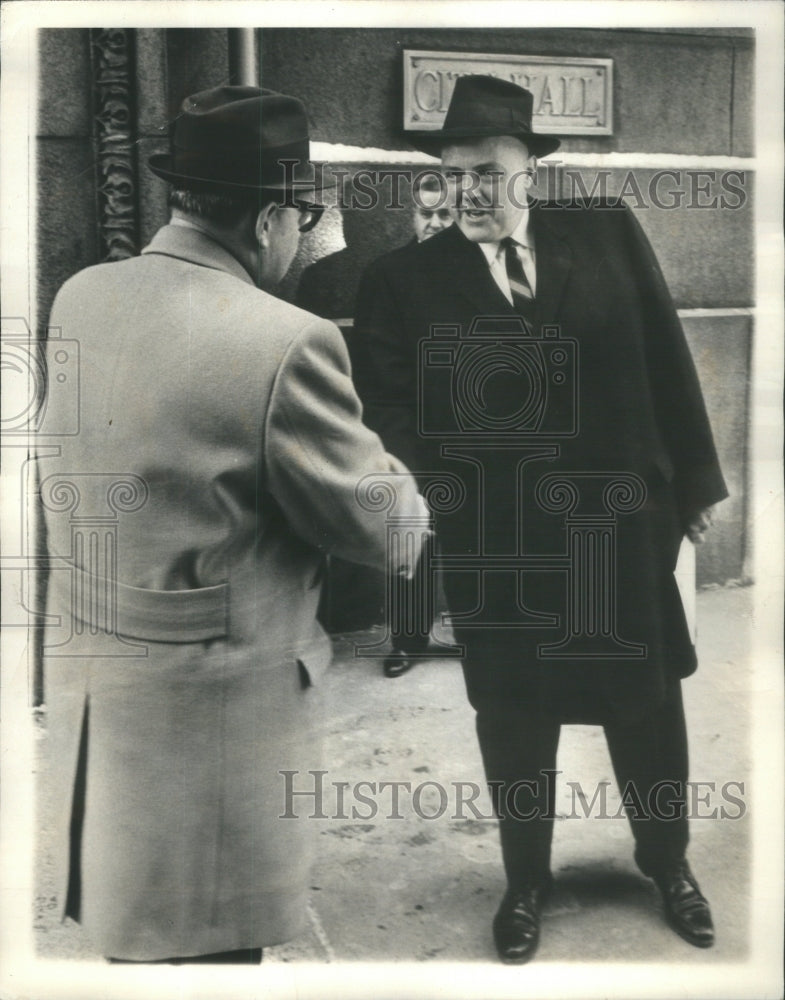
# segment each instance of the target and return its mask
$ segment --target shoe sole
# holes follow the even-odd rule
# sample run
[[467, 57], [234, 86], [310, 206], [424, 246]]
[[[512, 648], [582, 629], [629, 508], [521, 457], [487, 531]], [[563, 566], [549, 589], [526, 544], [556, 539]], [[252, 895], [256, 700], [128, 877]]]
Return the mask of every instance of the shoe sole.
[[521, 958], [514, 958], [504, 957], [500, 955], [498, 957], [502, 964], [509, 965], [524, 965], [531, 961], [535, 957], [535, 952], [533, 952]]
[[705, 949], [713, 946], [715, 942], [714, 936], [709, 940], [695, 938], [691, 936], [679, 926], [673, 918], [668, 914], [666, 914], [666, 921], [669, 927], [681, 938], [692, 946]]

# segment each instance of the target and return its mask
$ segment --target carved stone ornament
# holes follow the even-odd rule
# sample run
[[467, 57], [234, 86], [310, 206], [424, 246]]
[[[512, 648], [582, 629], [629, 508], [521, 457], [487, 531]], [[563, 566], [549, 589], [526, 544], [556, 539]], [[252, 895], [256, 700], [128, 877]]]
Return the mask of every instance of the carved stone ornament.
[[133, 31], [117, 29], [92, 29], [90, 33], [93, 75], [93, 108], [99, 231], [103, 261], [115, 261], [133, 256], [138, 252], [137, 167], [135, 144], [135, 121], [133, 93]]

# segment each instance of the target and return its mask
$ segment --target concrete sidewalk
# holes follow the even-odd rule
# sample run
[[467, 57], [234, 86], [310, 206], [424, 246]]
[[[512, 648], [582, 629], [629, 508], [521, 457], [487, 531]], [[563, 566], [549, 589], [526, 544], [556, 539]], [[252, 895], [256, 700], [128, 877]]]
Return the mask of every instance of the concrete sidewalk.
[[[470, 710], [457, 660], [430, 660], [395, 681], [382, 677], [381, 661], [354, 657], [354, 644], [380, 638], [380, 631], [336, 640], [336, 661], [326, 681], [328, 731], [323, 784], [326, 819], [319, 819], [319, 856], [313, 872], [308, 932], [294, 942], [265, 950], [264, 963], [386, 961], [495, 962], [490, 922], [505, 888], [497, 832], [491, 813]], [[706, 952], [686, 944], [665, 925], [655, 886], [638, 872], [632, 857], [632, 838], [625, 818], [581, 817], [599, 783], [608, 782], [606, 816], [617, 813], [619, 798], [601, 728], [565, 725], [560, 745], [554, 858], [555, 889], [545, 912], [538, 962], [603, 962], [721, 963], [742, 961], [748, 954], [747, 926], [750, 868], [750, 818], [692, 819], [689, 859], [715, 914], [716, 946]], [[697, 599], [700, 669], [684, 683], [693, 782], [713, 782], [715, 791], [699, 789], [693, 812], [701, 816], [724, 807], [730, 817], [745, 811], [729, 797], [744, 798], [734, 785], [724, 799], [720, 791], [727, 782], [749, 782], [751, 768], [749, 695], [751, 668], [748, 650], [751, 592], [745, 588], [702, 591]], [[39, 954], [46, 957], [97, 958], [77, 924], [58, 924], [47, 856], [52, 821], [44, 801], [40, 809], [39, 879], [35, 924]], [[392, 818], [392, 790], [379, 788], [379, 782], [399, 782], [399, 818]], [[472, 796], [471, 783], [458, 792], [455, 782], [474, 783], [481, 791], [472, 808], [459, 802]], [[312, 775], [296, 776], [295, 790], [313, 789]], [[349, 783], [341, 811], [334, 783]], [[361, 780], [373, 783], [362, 787], [366, 803], [352, 791]], [[44, 726], [39, 746], [47, 749]], [[446, 805], [437, 786], [446, 789]]]

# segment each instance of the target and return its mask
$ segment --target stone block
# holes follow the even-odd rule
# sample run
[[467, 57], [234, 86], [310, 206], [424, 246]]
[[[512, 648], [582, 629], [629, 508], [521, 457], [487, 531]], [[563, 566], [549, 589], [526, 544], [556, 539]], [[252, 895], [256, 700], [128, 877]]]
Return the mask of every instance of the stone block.
[[567, 199], [588, 192], [614, 199], [621, 195], [637, 216], [657, 255], [678, 308], [746, 307], [754, 302], [754, 175], [749, 172], [731, 174], [693, 169], [679, 169], [672, 174], [648, 169], [578, 169], [568, 165], [561, 169], [561, 196]]
[[167, 183], [152, 172], [147, 165], [150, 154], [167, 151], [167, 140], [143, 138], [137, 142], [138, 158], [138, 195], [139, 217], [139, 249], [148, 244], [157, 230], [168, 221], [169, 213], [167, 205], [168, 187]]
[[168, 135], [166, 45], [166, 32], [162, 29], [138, 29], [135, 33], [135, 68], [137, 85], [136, 92], [136, 131], [138, 136], [162, 136], [165, 140]]
[[697, 547], [697, 584], [720, 583], [741, 578], [748, 539], [747, 522], [748, 448], [750, 358], [752, 323], [750, 315], [740, 313], [735, 315], [685, 316], [682, 321], [698, 372], [719, 458], [730, 496], [716, 507], [714, 525], [707, 534], [705, 543]]
[[166, 62], [168, 73], [168, 105], [165, 110], [167, 119], [174, 119], [185, 97], [194, 93], [228, 83], [229, 75], [227, 29], [169, 29], [166, 33]]
[[37, 132], [41, 136], [71, 136], [88, 137], [92, 134], [91, 101], [92, 76], [90, 54], [89, 31], [84, 29], [41, 29], [38, 34], [39, 84], [39, 96]]
[[71, 276], [83, 268], [98, 263], [98, 252], [95, 191], [95, 174], [92, 143], [88, 140], [50, 138], [37, 140], [38, 197], [37, 214], [38, 221], [37, 246], [38, 290], [37, 301], [39, 325], [46, 325], [56, 290]]
[[614, 124], [618, 150], [705, 155], [730, 154], [731, 112], [728, 98], [731, 91], [733, 66], [732, 41], [726, 38], [714, 39], [703, 36], [640, 32], [636, 34], [622, 32], [618, 43], [612, 32], [606, 35], [615, 61], [616, 109]]
[[[663, 211], [654, 205], [636, 212], [654, 247], [677, 305], [684, 308], [746, 307], [753, 303], [755, 295], [754, 176], [748, 172], [743, 177], [743, 205], [739, 196], [726, 207], [687, 207]], [[722, 193], [716, 182], [709, 185], [713, 194], [721, 199]]]
[[755, 156], [754, 130], [755, 122], [755, 83], [754, 50], [751, 44], [742, 44], [734, 47], [734, 70], [733, 79], [731, 153], [736, 156]]

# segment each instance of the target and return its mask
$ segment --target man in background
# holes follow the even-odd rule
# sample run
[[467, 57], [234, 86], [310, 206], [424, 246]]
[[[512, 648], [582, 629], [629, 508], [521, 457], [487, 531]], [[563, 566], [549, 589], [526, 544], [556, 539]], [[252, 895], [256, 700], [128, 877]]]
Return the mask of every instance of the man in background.
[[440, 177], [431, 172], [423, 172], [415, 175], [412, 198], [414, 202], [413, 221], [416, 241], [420, 243], [450, 226], [453, 220], [445, 195], [445, 187]]

